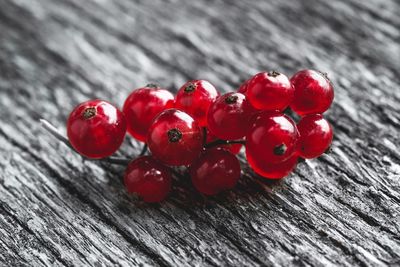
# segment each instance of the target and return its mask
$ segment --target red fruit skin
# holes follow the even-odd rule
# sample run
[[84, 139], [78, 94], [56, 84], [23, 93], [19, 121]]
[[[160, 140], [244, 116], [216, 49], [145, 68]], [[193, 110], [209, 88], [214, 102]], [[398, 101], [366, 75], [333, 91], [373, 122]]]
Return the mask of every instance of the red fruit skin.
[[244, 95], [240, 93], [231, 92], [218, 97], [214, 103], [210, 107], [208, 114], [208, 128], [211, 133], [221, 139], [226, 140], [232, 140], [241, 138], [245, 136], [251, 128], [254, 111]]
[[256, 74], [248, 83], [247, 88], [246, 95], [252, 106], [260, 110], [274, 111], [275, 110], [282, 111], [289, 106], [293, 99], [294, 95], [294, 89], [286, 75], [274, 72], [264, 72]]
[[105, 101], [99, 100], [90, 100], [77, 105], [69, 116], [67, 123], [67, 134], [69, 141], [74, 149], [80, 154], [86, 157], [97, 159], [107, 157], [113, 154], [122, 144], [127, 128], [124, 114], [113, 105]]
[[155, 117], [164, 110], [174, 107], [174, 96], [167, 90], [159, 88], [148, 87], [144, 87], [135, 90], [129, 95], [124, 104], [123, 109], [127, 122], [128, 128], [128, 132], [136, 139], [145, 143], [147, 136], [148, 130]]
[[200, 126], [207, 126], [207, 113], [210, 106], [218, 96], [219, 94], [215, 87], [207, 81], [203, 80], [193, 80], [184, 84], [178, 91], [176, 96], [175, 107], [178, 109], [187, 113], [191, 116], [198, 122]]
[[331, 144], [333, 137], [333, 130], [329, 122], [320, 114], [314, 114], [305, 116], [301, 119], [297, 126], [300, 134], [300, 138], [298, 144], [298, 154], [304, 158], [309, 159], [317, 157], [321, 155], [328, 149]]
[[[223, 149], [224, 149], [230, 152], [235, 155], [239, 153], [243, 145], [241, 144], [229, 144], [225, 145], [221, 145], [217, 147]], [[207, 129], [207, 134], [206, 143], [209, 143], [214, 141], [218, 139], [215, 135], [214, 135]]]
[[297, 142], [299, 135], [296, 125], [288, 116], [281, 114], [265, 112], [258, 117], [251, 131], [246, 138], [246, 157], [251, 168], [256, 172], [261, 174], [266, 166], [279, 163], [284, 161], [291, 157], [295, 151]]
[[234, 187], [240, 177], [240, 165], [238, 159], [231, 153], [222, 149], [215, 148], [205, 151], [190, 167], [190, 173], [193, 185], [201, 193], [207, 195], [214, 195], [224, 190], [230, 189]]
[[259, 175], [266, 179], [279, 179], [283, 178], [291, 173], [295, 168], [297, 164], [298, 160], [298, 156], [294, 154], [290, 157], [290, 158], [280, 163], [274, 164], [266, 164], [261, 167], [263, 168], [258, 168], [256, 172]]
[[294, 88], [295, 88], [294, 99], [290, 106], [292, 110], [301, 116], [309, 114], [313, 114], [322, 113], [326, 111], [330, 106], [334, 98], [334, 92], [333, 87], [331, 83], [324, 75], [319, 72], [312, 70], [303, 70], [296, 73], [290, 80]]
[[124, 179], [124, 183], [126, 188], [129, 193], [136, 193], [146, 202], [159, 202], [165, 199], [165, 198], [171, 189], [171, 182], [172, 178], [170, 170], [159, 162], [154, 159], [150, 156], [145, 156], [138, 158], [129, 163], [125, 172]]
[[249, 79], [247, 80], [241, 84], [238, 90], [238, 93], [241, 93], [245, 95], [246, 94], [248, 85], [251, 79]]
[[[192, 163], [199, 155], [203, 148], [203, 131], [195, 120], [185, 112], [175, 109], [168, 109], [159, 114], [155, 119], [149, 130], [147, 141], [148, 146], [153, 156], [165, 164], [173, 166], [188, 165]], [[168, 132], [178, 130], [181, 134], [181, 138], [175, 141], [171, 141], [171, 138]]]

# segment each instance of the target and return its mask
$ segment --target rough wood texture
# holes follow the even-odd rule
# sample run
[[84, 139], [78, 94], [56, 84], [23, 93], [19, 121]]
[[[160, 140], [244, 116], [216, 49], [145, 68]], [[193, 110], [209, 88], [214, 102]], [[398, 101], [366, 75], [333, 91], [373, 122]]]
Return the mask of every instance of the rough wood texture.
[[[353, 266], [400, 266], [400, 84], [400, 5], [397, 0], [287, 1], [213, 1], [45, 0], [0, 0], [0, 251], [0, 266], [121, 266], [144, 265], [175, 266], [261, 266], [313, 266], [330, 265]], [[64, 123], [69, 112], [77, 103], [92, 98], [104, 98], [121, 105], [130, 90], [151, 81], [155, 81], [174, 90], [186, 80], [194, 78], [208, 79], [222, 91], [234, 90], [243, 80], [260, 70], [278, 69], [290, 75], [300, 68], [313, 68], [328, 72], [335, 86], [336, 99], [327, 116], [335, 128], [335, 138], [331, 154], [301, 164], [293, 175], [279, 183], [269, 183], [253, 176], [246, 166], [241, 182], [232, 192], [213, 198], [203, 199], [192, 189], [184, 174], [176, 178], [173, 195], [161, 205], [145, 205], [125, 193], [121, 180], [123, 168], [103, 163], [83, 160], [40, 128], [38, 118], [42, 116], [65, 130]], [[127, 140], [121, 155], [135, 157], [140, 149], [140, 144]]]

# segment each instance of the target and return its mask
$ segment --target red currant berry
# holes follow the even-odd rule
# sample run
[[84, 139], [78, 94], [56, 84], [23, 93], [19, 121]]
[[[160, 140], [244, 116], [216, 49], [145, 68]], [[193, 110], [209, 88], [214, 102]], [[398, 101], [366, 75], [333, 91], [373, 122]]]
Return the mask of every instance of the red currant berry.
[[208, 114], [208, 127], [209, 131], [219, 138], [225, 140], [231, 140], [241, 138], [247, 134], [252, 124], [253, 110], [243, 94], [231, 92], [223, 95], [217, 98], [215, 102], [210, 107]]
[[248, 85], [251, 79], [249, 79], [247, 80], [241, 84], [238, 90], [238, 93], [246, 94]]
[[[239, 153], [243, 145], [238, 143], [236, 145], [236, 143], [234, 144], [227, 144], [218, 146], [216, 147], [221, 148], [226, 150], [230, 152], [235, 155]], [[207, 144], [217, 140], [218, 138], [214, 135], [207, 129], [207, 135], [206, 142]]]
[[298, 160], [298, 156], [294, 154], [293, 154], [290, 158], [282, 162], [275, 164], [268, 164], [266, 163], [259, 168], [257, 169], [256, 173], [263, 177], [267, 179], [280, 179], [290, 174], [295, 168], [297, 164]]
[[249, 100], [253, 107], [257, 109], [270, 111], [277, 110], [282, 111], [290, 104], [293, 99], [294, 93], [294, 89], [286, 75], [273, 71], [267, 73], [266, 72], [258, 73], [249, 81], [246, 94]]
[[124, 183], [126, 188], [129, 193], [135, 193], [139, 195], [146, 202], [159, 202], [163, 200], [171, 190], [171, 180], [172, 180], [170, 171], [168, 168], [149, 156], [144, 156], [139, 158], [138, 158], [129, 163], [125, 172], [124, 179]]
[[203, 132], [196, 121], [186, 113], [175, 109], [167, 109], [157, 116], [150, 127], [147, 141], [149, 148], [154, 157], [158, 159], [165, 164], [175, 166], [191, 164], [199, 155], [203, 148]]
[[323, 118], [323, 116], [319, 114], [309, 115], [303, 117], [300, 121], [297, 126], [300, 134], [300, 138], [298, 144], [298, 152], [301, 157], [309, 159], [317, 157], [321, 155], [328, 149], [331, 144], [333, 137], [333, 131], [331, 126], [327, 120]]
[[262, 173], [262, 171], [265, 166], [282, 162], [289, 158], [294, 153], [299, 135], [296, 125], [290, 118], [282, 114], [262, 113], [257, 119], [251, 131], [246, 138], [246, 155], [249, 165], [258, 173]]
[[206, 151], [190, 166], [190, 173], [193, 184], [198, 191], [206, 195], [214, 195], [224, 190], [230, 189], [234, 187], [240, 177], [240, 165], [238, 159], [232, 154], [226, 150], [214, 148]]
[[79, 105], [73, 110], [69, 116], [67, 123], [67, 133], [69, 141], [75, 150], [82, 155], [91, 158], [103, 158], [112, 155], [120, 146], [123, 142], [127, 127], [123, 113], [110, 103], [100, 100], [90, 100]]
[[334, 96], [334, 91], [332, 85], [325, 75], [313, 70], [303, 70], [298, 72], [291, 78], [291, 82], [294, 88], [295, 88], [294, 99], [290, 106], [293, 111], [302, 116], [309, 114], [323, 113], [329, 108], [333, 100]]
[[144, 87], [134, 90], [128, 97], [124, 103], [123, 112], [126, 118], [128, 127], [128, 132], [135, 138], [140, 141], [145, 142], [147, 137], [148, 130], [154, 118], [165, 109], [172, 108], [174, 104], [174, 96], [167, 90], [157, 87], [157, 85], [150, 84]]
[[189, 114], [198, 122], [200, 126], [206, 126], [207, 122], [207, 113], [210, 106], [219, 94], [213, 85], [207, 81], [203, 80], [194, 80], [186, 83], [181, 87], [177, 93], [176, 98], [176, 108]]

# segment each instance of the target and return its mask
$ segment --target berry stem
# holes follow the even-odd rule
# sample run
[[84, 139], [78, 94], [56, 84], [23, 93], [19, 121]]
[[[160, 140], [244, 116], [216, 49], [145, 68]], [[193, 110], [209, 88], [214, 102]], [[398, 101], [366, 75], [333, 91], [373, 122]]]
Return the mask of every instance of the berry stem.
[[[64, 135], [60, 133], [58, 129], [49, 122], [43, 119], [39, 119], [44, 129], [46, 130], [57, 139], [66, 145], [71, 149], [76, 152], [76, 151], [72, 146], [69, 141]], [[108, 158], [98, 159], [98, 160], [102, 160], [102, 161], [114, 164], [123, 165], [127, 165], [130, 161], [129, 159], [117, 157], [106, 157]], [[84, 158], [90, 160], [95, 160], [97, 159], [90, 159], [85, 157], [81, 155]]]
[[226, 140], [218, 139], [216, 140], [206, 144], [205, 145], [204, 147], [206, 148], [210, 148], [215, 147], [222, 145], [237, 144], [245, 144], [246, 142], [246, 141], [242, 139], [243, 140]]

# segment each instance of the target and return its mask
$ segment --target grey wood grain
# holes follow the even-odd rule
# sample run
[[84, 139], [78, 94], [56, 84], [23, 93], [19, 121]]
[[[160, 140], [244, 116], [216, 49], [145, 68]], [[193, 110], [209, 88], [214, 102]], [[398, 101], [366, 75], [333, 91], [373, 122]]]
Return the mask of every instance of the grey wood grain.
[[[9, 266], [250, 266], [400, 266], [400, 33], [400, 4], [397, 0], [299, 1], [227, 1], [202, 1], [57, 0], [0, 0], [0, 265]], [[42, 116], [65, 131], [65, 121], [72, 108], [80, 102], [92, 98], [106, 99], [120, 106], [132, 89], [154, 81], [174, 91], [188, 79], [201, 78], [209, 80], [221, 91], [235, 90], [241, 82], [258, 71], [275, 69], [291, 75], [301, 68], [312, 68], [327, 72], [335, 86], [335, 102], [326, 115], [336, 130], [331, 154], [302, 163], [291, 176], [280, 182], [268, 182], [253, 175], [241, 154], [244, 172], [239, 184], [232, 192], [205, 199], [194, 191], [184, 170], [174, 177], [174, 190], [166, 202], [155, 205], [144, 204], [125, 192], [121, 179], [124, 168], [100, 162], [86, 161], [55, 140], [40, 128], [38, 120]], [[140, 145], [128, 138], [118, 155], [134, 158], [140, 152]]]

